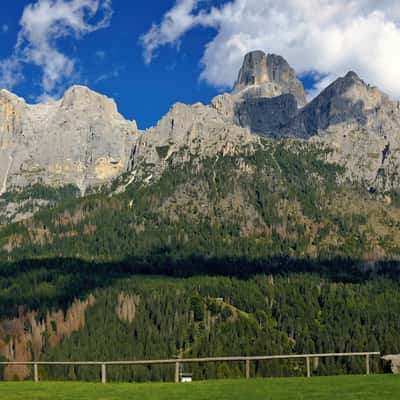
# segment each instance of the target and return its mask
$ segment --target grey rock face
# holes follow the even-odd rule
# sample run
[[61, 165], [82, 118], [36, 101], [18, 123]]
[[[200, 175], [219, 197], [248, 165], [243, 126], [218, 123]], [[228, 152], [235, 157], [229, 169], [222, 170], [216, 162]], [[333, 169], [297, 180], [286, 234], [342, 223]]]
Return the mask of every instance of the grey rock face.
[[[177, 164], [194, 159], [198, 160], [217, 155], [223, 156], [239, 154], [246, 148], [250, 151], [260, 143], [260, 137], [251, 133], [248, 129], [244, 129], [231, 123], [213, 106], [206, 106], [199, 103], [192, 106], [178, 103], [173, 106], [168, 114], [160, 120], [157, 126], [143, 132], [135, 146], [132, 162], [132, 169], [133, 179], [139, 179], [148, 182], [158, 178], [169, 164], [170, 162]], [[147, 165], [154, 165], [149, 171]]]
[[0, 91], [0, 183], [2, 192], [18, 187], [22, 187], [39, 181], [54, 186], [73, 184], [78, 186], [83, 193], [88, 186], [108, 181], [125, 171], [129, 162], [130, 154], [137, 130], [136, 124], [125, 120], [118, 112], [114, 101], [80, 86], [76, 86], [69, 89], [61, 100], [37, 105], [29, 105], [22, 99], [6, 91]]
[[312, 136], [333, 127], [340, 127], [343, 129], [358, 129], [363, 128], [373, 134], [384, 135], [388, 131], [392, 131], [399, 128], [399, 118], [400, 116], [398, 103], [390, 101], [389, 97], [374, 87], [369, 86], [363, 81], [353, 72], [349, 72], [346, 76], [335, 81], [316, 98], [306, 106], [290, 124], [289, 128], [295, 135], [308, 136]]
[[303, 86], [297, 78], [294, 70], [283, 57], [272, 54], [267, 55], [261, 51], [255, 51], [246, 55], [237, 80], [234, 87], [234, 93], [249, 98], [267, 98], [279, 96], [285, 94], [292, 94], [296, 100], [298, 107], [302, 107], [307, 103]]
[[280, 131], [287, 123], [291, 119], [297, 115], [297, 103], [293, 95], [289, 94], [285, 94], [272, 98], [248, 98], [236, 103], [234, 111], [237, 122], [240, 126], [249, 127], [252, 132], [273, 137], [278, 136]]
[[296, 74], [294, 70], [283, 57], [279, 56], [280, 55], [268, 54], [267, 59], [268, 75], [272, 81], [277, 83], [282, 89], [282, 94], [288, 93], [292, 94], [296, 99], [297, 103], [300, 108], [306, 105], [307, 101], [305, 95], [303, 84], [297, 79]]
[[249, 53], [245, 56], [244, 61], [242, 67], [239, 72], [239, 75], [234, 87], [234, 92], [240, 91], [250, 86], [260, 85], [271, 81], [269, 77], [267, 66], [267, 58], [266, 54], [262, 51], [254, 51]]
[[351, 181], [361, 183], [372, 192], [387, 193], [400, 188], [400, 102], [394, 102], [385, 94], [361, 80], [353, 71], [334, 82], [312, 101], [299, 110], [296, 106], [295, 98], [299, 98], [294, 72], [280, 56], [263, 56], [263, 52], [253, 52], [246, 57], [231, 100], [220, 96], [216, 102], [216, 107], [230, 116], [233, 122], [256, 133], [277, 138], [300, 138], [322, 143], [330, 149], [329, 160], [344, 165], [346, 169], [346, 177]]
[[[306, 105], [306, 99], [303, 85], [297, 78], [295, 72], [283, 57], [272, 54], [267, 55], [261, 51], [255, 51], [246, 55], [233, 90], [232, 99], [233, 107], [226, 98], [219, 98], [218, 103], [219, 109], [226, 108], [231, 114], [231, 121], [240, 126], [251, 129], [254, 133], [275, 137], [280, 136], [282, 127], [286, 126], [297, 113], [298, 109]], [[223, 101], [225, 105], [220, 104]]]
[[[391, 101], [384, 93], [362, 81], [353, 71], [338, 79], [309, 104], [299, 110], [295, 98], [291, 93], [281, 94], [274, 97], [248, 96], [248, 90], [259, 90], [260, 85], [251, 86], [231, 94], [220, 95], [213, 99], [211, 107], [197, 106], [184, 110], [180, 106], [174, 110], [175, 118], [167, 123], [163, 120], [152, 132], [160, 136], [160, 141], [168, 133], [170, 142], [185, 143], [186, 137], [184, 132], [188, 132], [201, 121], [201, 135], [205, 148], [198, 148], [199, 152], [218, 147], [215, 142], [214, 146], [207, 146], [213, 141], [215, 132], [221, 129], [219, 124], [229, 131], [229, 136], [217, 140], [231, 140], [232, 126], [237, 125], [245, 128], [254, 133], [276, 138], [300, 138], [323, 144], [329, 151], [327, 156], [329, 161], [345, 166], [345, 177], [354, 182], [360, 183], [372, 192], [389, 193], [400, 188], [400, 116], [399, 103]], [[241, 83], [261, 83], [265, 78], [265, 69], [264, 61], [268, 58], [259, 52], [248, 55], [240, 73], [236, 91]], [[179, 129], [174, 123], [179, 119], [191, 124]], [[168, 130], [169, 123], [173, 129]]]
[[333, 150], [331, 156], [332, 162], [338, 162], [346, 166], [346, 174], [350, 180], [362, 183], [372, 191], [389, 192], [400, 187], [400, 108], [398, 102], [391, 101], [387, 95], [362, 81], [354, 72], [349, 72], [345, 77], [339, 78], [303, 109], [298, 114], [281, 132], [282, 136], [304, 137], [316, 141], [321, 141]]
[[128, 183], [139, 178], [148, 182], [159, 177], [168, 165], [198, 158], [239, 154], [243, 151], [253, 151], [261, 142], [259, 134], [277, 138], [294, 137], [321, 143], [330, 150], [328, 157], [331, 162], [340, 163], [346, 167], [346, 177], [352, 181], [360, 183], [372, 191], [387, 193], [400, 188], [400, 104], [390, 100], [385, 94], [363, 82], [354, 72], [336, 81], [310, 103], [299, 110], [298, 105], [305, 104], [304, 90], [294, 71], [282, 57], [254, 51], [246, 56], [233, 93], [217, 96], [209, 106], [198, 104], [187, 106], [179, 103], [154, 127], [146, 131], [138, 131], [135, 122], [126, 121], [119, 113], [114, 101], [81, 86], [71, 87], [60, 100], [38, 105], [29, 105], [22, 99], [6, 91], [0, 91], [0, 189], [1, 193], [38, 182], [53, 186], [76, 185], [84, 192], [89, 186], [108, 182], [126, 172], [132, 172]]

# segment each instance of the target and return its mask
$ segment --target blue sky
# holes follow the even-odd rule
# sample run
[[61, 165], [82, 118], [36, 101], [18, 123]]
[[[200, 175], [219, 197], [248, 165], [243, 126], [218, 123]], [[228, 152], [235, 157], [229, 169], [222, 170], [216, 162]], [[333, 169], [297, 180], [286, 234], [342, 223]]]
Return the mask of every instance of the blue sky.
[[216, 95], [233, 84], [244, 55], [248, 51], [259, 49], [284, 56], [297, 71], [311, 98], [335, 79], [350, 70], [355, 70], [367, 82], [378, 86], [395, 98], [400, 98], [400, 2], [396, 0], [329, 0], [227, 0], [2, 0], [0, 4], [0, 84], [33, 103], [45, 99], [59, 97], [71, 84], [84, 84], [115, 99], [122, 114], [127, 118], [136, 120], [140, 128], [146, 128], [156, 123], [175, 102], [194, 103], [198, 101], [207, 103]]
[[[63, 52], [79, 60], [76, 67], [77, 73], [71, 83], [82, 84], [116, 99], [120, 112], [127, 118], [137, 120], [139, 128], [146, 128], [156, 123], [169, 109], [172, 104], [178, 101], [193, 103], [198, 101], [207, 102], [219, 91], [199, 78], [200, 72], [200, 61], [205, 43], [214, 32], [203, 28], [192, 32], [182, 43], [179, 51], [169, 45], [160, 49], [157, 56], [150, 65], [146, 65], [143, 59], [143, 49], [139, 42], [140, 36], [150, 29], [153, 21], [159, 20], [166, 10], [175, 2], [167, 0], [149, 0], [145, 1], [113, 0], [112, 4], [114, 12], [110, 26], [85, 36], [79, 40], [69, 39], [59, 45]], [[0, 59], [4, 59], [12, 53], [20, 27], [19, 22], [25, 5], [32, 3], [28, 0], [14, 0], [0, 2], [0, 28], [6, 24], [8, 31], [0, 33]], [[42, 90], [40, 83], [41, 69], [29, 64], [24, 66], [24, 80], [11, 90], [33, 103]]]

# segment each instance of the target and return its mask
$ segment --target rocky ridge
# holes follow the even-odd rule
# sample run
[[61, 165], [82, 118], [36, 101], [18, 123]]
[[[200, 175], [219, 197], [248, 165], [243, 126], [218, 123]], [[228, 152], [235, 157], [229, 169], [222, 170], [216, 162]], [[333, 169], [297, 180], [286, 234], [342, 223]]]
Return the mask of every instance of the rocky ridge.
[[[269, 92], [263, 89], [268, 76], [266, 65], [270, 56], [258, 51], [246, 56], [232, 95], [223, 95], [213, 101], [213, 106], [230, 121], [261, 135], [274, 138], [291, 138], [304, 139], [316, 143], [321, 143], [331, 150], [329, 160], [345, 166], [347, 178], [368, 188], [371, 192], [388, 193], [399, 189], [400, 181], [400, 103], [392, 100], [377, 88], [366, 83], [353, 71], [338, 79], [302, 108], [298, 108], [300, 90], [288, 90], [287, 87], [296, 87], [302, 83], [293, 80], [293, 74], [285, 74], [276, 82], [283, 86], [278, 90]], [[256, 95], [247, 97], [247, 90]]]
[[351, 181], [360, 182], [372, 192], [388, 193], [399, 188], [400, 146], [400, 107], [399, 102], [393, 101], [378, 89], [367, 84], [353, 72], [349, 72], [345, 77], [339, 79], [333, 83], [303, 109], [290, 123], [285, 130], [293, 135], [297, 133], [314, 141], [321, 141], [330, 147], [333, 151], [331, 160], [346, 166], [346, 174]]
[[346, 166], [346, 177], [374, 191], [386, 193], [399, 188], [400, 148], [400, 106], [379, 90], [365, 83], [353, 71], [335, 81], [317, 97], [307, 104], [303, 86], [290, 66], [282, 57], [255, 51], [246, 55], [233, 91], [216, 97], [209, 105], [197, 104], [190, 106], [178, 103], [170, 111], [156, 126], [145, 131], [139, 131], [135, 122], [127, 121], [119, 114], [114, 101], [81, 86], [75, 86], [68, 90], [62, 99], [44, 104], [30, 105], [20, 98], [4, 90], [0, 91], [0, 181], [2, 193], [30, 186], [38, 182], [54, 187], [70, 184], [77, 186], [83, 195], [89, 187], [110, 182], [124, 173], [128, 178], [118, 190], [124, 190], [127, 184], [139, 178], [149, 182], [160, 176], [171, 160], [176, 163], [184, 162], [191, 158], [240, 153], [245, 148], [247, 152], [260, 145], [261, 136], [276, 138], [294, 138], [321, 143], [330, 149], [329, 160]]
[[31, 185], [40, 181], [45, 185], [60, 186], [73, 183], [84, 193], [87, 187], [110, 180], [127, 170], [133, 141], [137, 130], [135, 122], [126, 121], [118, 112], [114, 101], [81, 86], [74, 86], [66, 92], [62, 99], [44, 104], [30, 105], [20, 98], [4, 90], [0, 91], [0, 174], [1, 192], [4, 193], [15, 188]]
[[234, 86], [233, 93], [245, 98], [272, 98], [287, 94], [291, 94], [295, 99], [299, 108], [304, 107], [307, 102], [303, 85], [297, 78], [294, 70], [283, 57], [273, 54], [266, 55], [263, 51], [254, 51], [246, 55], [242, 66], [239, 72], [238, 78]]

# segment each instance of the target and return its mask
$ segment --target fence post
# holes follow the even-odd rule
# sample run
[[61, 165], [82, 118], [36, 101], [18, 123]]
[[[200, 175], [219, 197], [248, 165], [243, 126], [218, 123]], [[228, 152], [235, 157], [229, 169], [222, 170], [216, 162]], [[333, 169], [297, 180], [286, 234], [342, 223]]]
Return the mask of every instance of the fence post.
[[306, 361], [307, 373], [307, 377], [310, 378], [311, 376], [310, 358], [311, 357], [306, 357]]
[[101, 366], [101, 378], [102, 384], [106, 384], [107, 380], [106, 369], [106, 364], [103, 363]]
[[179, 383], [179, 376], [180, 364], [178, 360], [175, 364], [175, 383]]
[[250, 377], [250, 360], [248, 359], [246, 359], [246, 379], [249, 379]]
[[366, 375], [369, 375], [370, 373], [370, 365], [369, 354], [367, 354], [366, 357]]
[[38, 365], [37, 362], [36, 364], [35, 362], [33, 366], [34, 372], [34, 382], [37, 383], [39, 382]]

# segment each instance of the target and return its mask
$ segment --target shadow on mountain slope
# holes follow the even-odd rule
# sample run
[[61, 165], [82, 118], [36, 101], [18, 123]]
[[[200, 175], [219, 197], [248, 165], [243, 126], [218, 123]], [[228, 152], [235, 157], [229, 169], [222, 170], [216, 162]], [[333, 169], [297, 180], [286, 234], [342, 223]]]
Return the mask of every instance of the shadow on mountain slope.
[[317, 260], [307, 259], [294, 259], [283, 257], [267, 259], [251, 260], [243, 258], [204, 258], [195, 256], [181, 260], [174, 260], [161, 255], [145, 259], [133, 257], [117, 263], [105, 263], [91, 262], [75, 259], [60, 258], [36, 260], [25, 260], [13, 263], [0, 263], [0, 317], [11, 317], [19, 315], [22, 306], [24, 310], [34, 310], [44, 314], [50, 309], [67, 308], [74, 299], [85, 297], [95, 289], [110, 286], [114, 281], [136, 275], [158, 275], [183, 278], [200, 275], [233, 277], [245, 280], [256, 275], [287, 275], [295, 273], [309, 273], [334, 282], [362, 283], [374, 278], [381, 277], [398, 280], [400, 273], [400, 263], [395, 261], [384, 261], [372, 264], [367, 264], [358, 260], [346, 259]]

